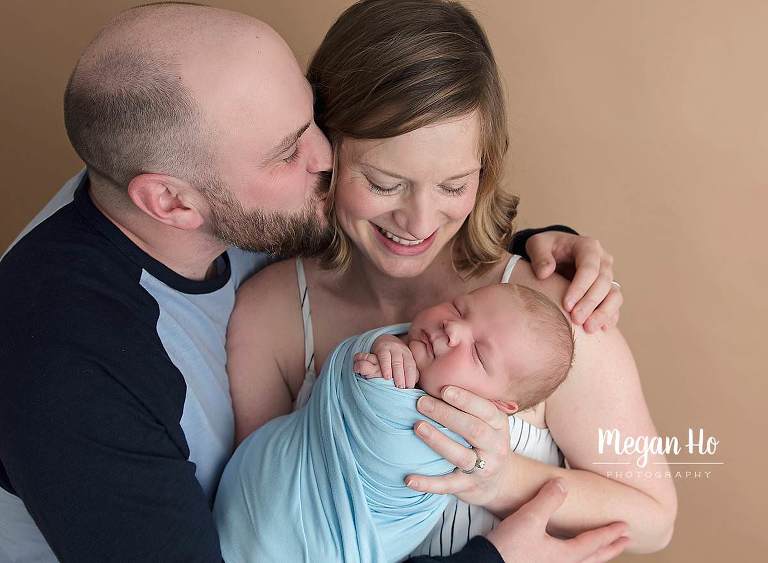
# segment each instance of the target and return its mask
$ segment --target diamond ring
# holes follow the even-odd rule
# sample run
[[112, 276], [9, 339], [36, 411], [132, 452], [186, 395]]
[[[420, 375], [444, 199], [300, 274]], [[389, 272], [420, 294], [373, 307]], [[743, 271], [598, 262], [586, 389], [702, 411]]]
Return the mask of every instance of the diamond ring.
[[484, 469], [486, 465], [486, 461], [480, 457], [476, 450], [473, 446], [469, 447], [475, 452], [476, 458], [474, 465], [471, 469], [467, 470], [459, 468], [464, 474], [470, 474], [474, 473], [478, 469]]

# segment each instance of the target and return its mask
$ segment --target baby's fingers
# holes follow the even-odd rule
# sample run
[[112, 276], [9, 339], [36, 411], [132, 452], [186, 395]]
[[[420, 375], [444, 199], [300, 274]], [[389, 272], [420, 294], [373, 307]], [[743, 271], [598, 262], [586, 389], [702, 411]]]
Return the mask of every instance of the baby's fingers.
[[406, 388], [414, 388], [419, 378], [419, 373], [412, 355], [408, 354], [405, 357], [404, 365], [405, 377], [405, 384]]
[[366, 359], [355, 359], [353, 367], [354, 372], [359, 374], [364, 377], [367, 378], [381, 377], [379, 366]]
[[378, 359], [381, 371], [382, 376], [386, 379], [392, 379], [392, 359], [391, 352], [386, 349], [381, 351], [378, 355]]
[[405, 361], [401, 350], [395, 350], [392, 355], [392, 373], [394, 381], [396, 387], [401, 388], [405, 388], [406, 384], [405, 367]]
[[378, 365], [378, 359], [375, 354], [369, 353], [359, 352], [354, 355], [354, 360], [356, 361], [360, 360], [364, 360], [369, 362], [375, 365]]

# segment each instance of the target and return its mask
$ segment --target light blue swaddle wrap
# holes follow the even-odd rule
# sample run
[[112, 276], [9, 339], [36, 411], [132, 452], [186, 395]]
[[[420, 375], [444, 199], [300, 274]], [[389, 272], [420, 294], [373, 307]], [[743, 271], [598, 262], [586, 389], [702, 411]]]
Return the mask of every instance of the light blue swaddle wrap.
[[[416, 402], [425, 392], [415, 389], [397, 389], [392, 381], [379, 378], [366, 380], [353, 373], [353, 358], [356, 352], [368, 352], [379, 335], [407, 333], [409, 323], [379, 328], [345, 340], [328, 357], [305, 409], [274, 419], [253, 433], [238, 448], [224, 470], [213, 511], [226, 563], [246, 561], [379, 562], [403, 560], [430, 533], [449, 501], [450, 496], [416, 492], [403, 485], [406, 474], [442, 475], [451, 472], [455, 467], [432, 451], [412, 431], [416, 420], [428, 420], [416, 411]], [[464, 439], [441, 426], [440, 430], [466, 446]]]

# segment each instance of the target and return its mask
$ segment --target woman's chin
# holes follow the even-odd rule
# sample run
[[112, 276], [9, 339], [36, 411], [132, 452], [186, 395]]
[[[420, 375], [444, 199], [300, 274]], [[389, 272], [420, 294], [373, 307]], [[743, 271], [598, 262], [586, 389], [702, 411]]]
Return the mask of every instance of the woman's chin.
[[435, 259], [437, 254], [437, 249], [431, 249], [423, 254], [415, 256], [400, 256], [390, 253], [385, 249], [377, 248], [369, 256], [378, 269], [389, 277], [406, 279], [420, 276], [431, 266]]
[[406, 279], [417, 277], [424, 273], [424, 272], [430, 264], [422, 265], [404, 265], [396, 263], [391, 265], [384, 263], [379, 266], [379, 269], [388, 276], [393, 278]]

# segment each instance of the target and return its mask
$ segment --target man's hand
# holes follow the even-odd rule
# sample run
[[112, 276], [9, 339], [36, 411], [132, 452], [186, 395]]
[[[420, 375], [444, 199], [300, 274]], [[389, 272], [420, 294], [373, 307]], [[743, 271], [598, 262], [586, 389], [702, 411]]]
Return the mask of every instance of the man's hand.
[[593, 238], [555, 231], [547, 231], [532, 236], [526, 243], [526, 251], [530, 257], [533, 270], [539, 279], [545, 279], [556, 271], [572, 281], [563, 300], [563, 308], [571, 314], [571, 319], [574, 324], [583, 325], [584, 330], [589, 333], [614, 327], [619, 320], [619, 310], [623, 302], [622, 294], [620, 288], [614, 284], [613, 257], [605, 251], [599, 241]]
[[610, 525], [585, 532], [571, 539], [563, 540], [550, 536], [545, 529], [551, 516], [562, 504], [567, 494], [560, 479], [556, 479], [545, 484], [536, 496], [517, 511], [505, 519], [485, 536], [495, 546], [504, 560], [517, 563], [602, 563], [620, 555], [630, 541], [625, 535], [627, 528], [626, 524], [618, 522]]
[[399, 388], [414, 388], [419, 378], [419, 374], [412, 353], [406, 344], [396, 337], [391, 335], [382, 335], [375, 340], [370, 353], [357, 353], [354, 358], [354, 371], [366, 378], [381, 377], [388, 379], [394, 379], [395, 386]]

